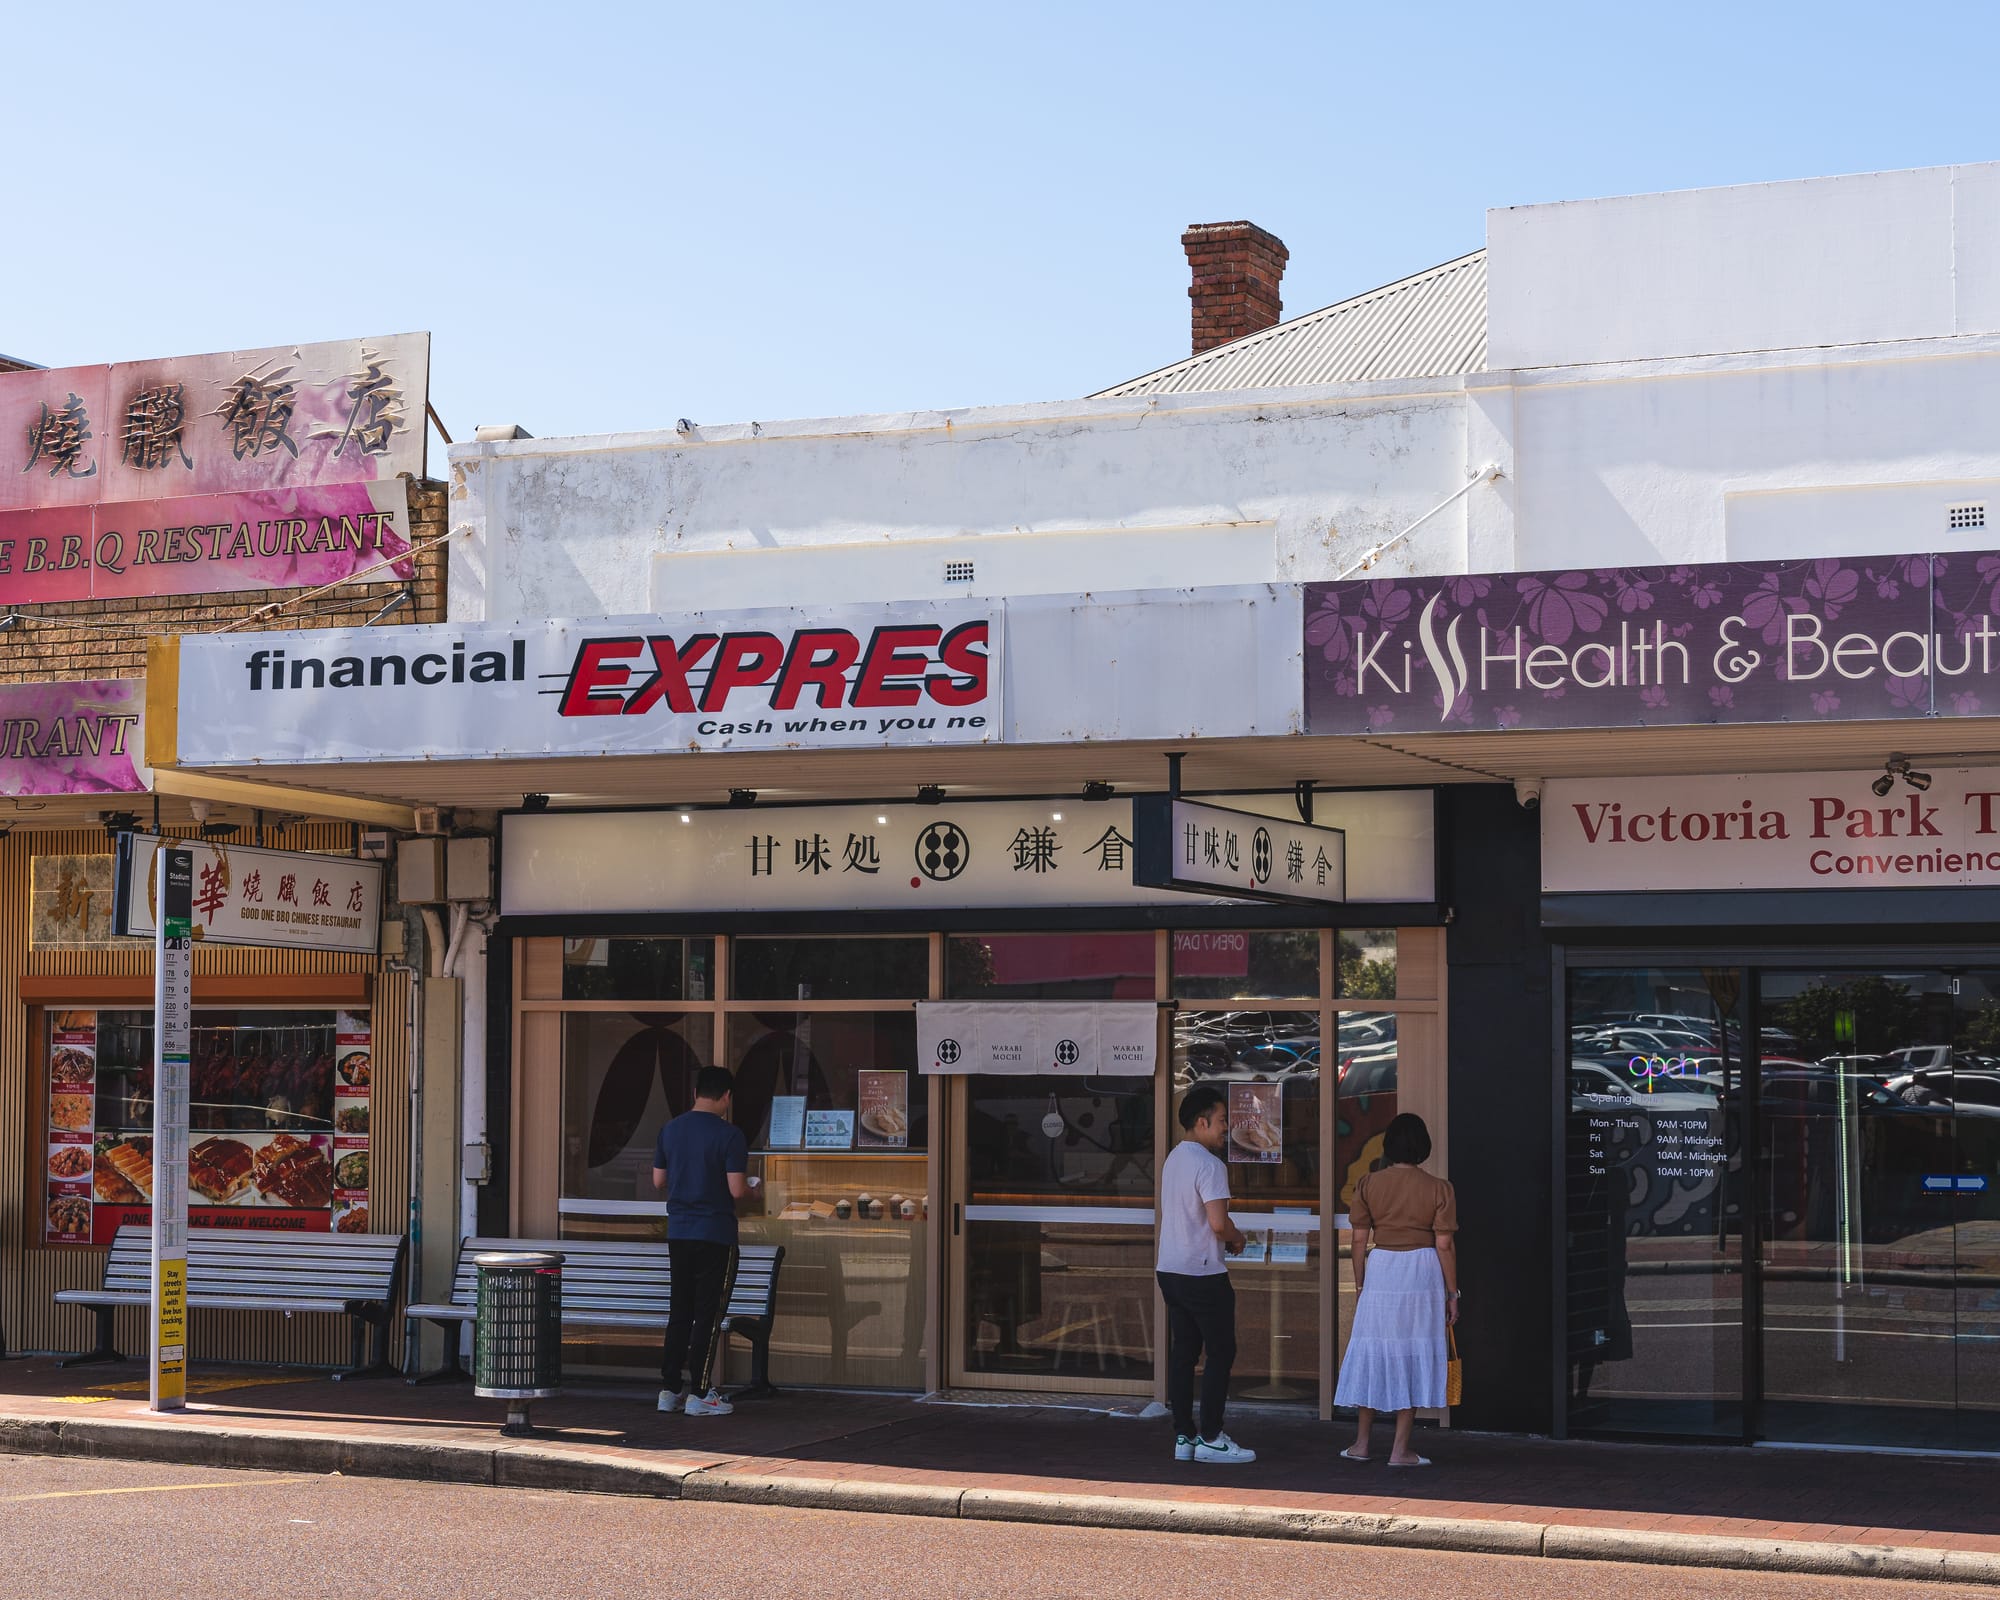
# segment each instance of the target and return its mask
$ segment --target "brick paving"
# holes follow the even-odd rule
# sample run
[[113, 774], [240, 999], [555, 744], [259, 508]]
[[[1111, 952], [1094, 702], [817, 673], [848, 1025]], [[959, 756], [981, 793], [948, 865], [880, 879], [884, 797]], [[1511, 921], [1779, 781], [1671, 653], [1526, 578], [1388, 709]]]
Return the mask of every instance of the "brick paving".
[[[732, 1418], [693, 1419], [656, 1413], [649, 1390], [580, 1385], [533, 1408], [539, 1446], [585, 1456], [702, 1472], [999, 1489], [1295, 1510], [1380, 1513], [1840, 1544], [1916, 1546], [2000, 1555], [2000, 1464], [1990, 1460], [1787, 1450], [1565, 1442], [1425, 1430], [1418, 1441], [1436, 1465], [1411, 1472], [1340, 1460], [1346, 1427], [1280, 1413], [1232, 1412], [1232, 1431], [1260, 1452], [1254, 1466], [1210, 1469], [1173, 1462], [1169, 1422], [1060, 1406], [961, 1406], [900, 1397], [794, 1391], [741, 1404]], [[487, 1447], [502, 1443], [500, 1404], [476, 1399], [467, 1385], [411, 1387], [396, 1379], [331, 1382], [322, 1376], [210, 1370], [196, 1374], [199, 1393], [179, 1426]], [[148, 1419], [140, 1363], [59, 1370], [47, 1357], [0, 1361], [0, 1420]]]

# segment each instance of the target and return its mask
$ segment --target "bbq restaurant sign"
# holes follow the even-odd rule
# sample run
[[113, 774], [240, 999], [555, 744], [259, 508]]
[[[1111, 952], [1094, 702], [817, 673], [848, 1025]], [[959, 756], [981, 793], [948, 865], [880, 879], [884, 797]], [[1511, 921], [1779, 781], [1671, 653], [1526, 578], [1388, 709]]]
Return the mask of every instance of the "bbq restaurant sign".
[[[384, 871], [382, 864], [343, 856], [237, 847], [212, 841], [183, 841], [180, 846], [193, 857], [191, 938], [203, 943], [248, 945], [374, 955], [378, 950]], [[127, 833], [119, 838], [113, 931], [121, 935], [155, 937], [161, 838]]]
[[1143, 887], [1298, 904], [1339, 904], [1346, 898], [1344, 831], [1160, 795], [1139, 797], [1134, 803], [1135, 883]]
[[1880, 768], [1850, 772], [1548, 781], [1541, 801], [1543, 888], [1548, 893], [1827, 888], [1878, 888], [2000, 885], [2000, 769], [1931, 769], [1929, 790], [1918, 792], [1899, 779], [1885, 796], [1873, 792]]
[[518, 627], [457, 625], [186, 637], [154, 644], [149, 706], [167, 696], [172, 712], [149, 744], [169, 765], [230, 766], [406, 759], [471, 759], [659, 753], [707, 749], [791, 749], [982, 743], [1001, 738], [1001, 620], [996, 606], [914, 603], [555, 622]]

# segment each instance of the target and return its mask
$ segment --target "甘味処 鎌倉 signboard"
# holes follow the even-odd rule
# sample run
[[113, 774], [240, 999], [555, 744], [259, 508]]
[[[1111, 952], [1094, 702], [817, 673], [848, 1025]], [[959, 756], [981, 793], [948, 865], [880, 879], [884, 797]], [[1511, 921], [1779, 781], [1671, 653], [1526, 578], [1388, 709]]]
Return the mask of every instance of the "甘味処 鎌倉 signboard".
[[2000, 690], [2000, 554], [1955, 552], [1832, 559], [1402, 578], [1307, 584], [1304, 605], [1306, 726], [1311, 734], [1406, 734], [1447, 731], [1867, 720], [1989, 714]]
[[1187, 800], [1171, 795], [1147, 795], [1134, 799], [1134, 883], [1149, 888], [1294, 904], [1335, 905], [1346, 900], [1345, 830]]
[[429, 336], [406, 334], [381, 338], [0, 375], [0, 607], [102, 598], [305, 587], [341, 582], [369, 568], [407, 579], [408, 562], [380, 566], [407, 553], [411, 543], [404, 475], [422, 475]]

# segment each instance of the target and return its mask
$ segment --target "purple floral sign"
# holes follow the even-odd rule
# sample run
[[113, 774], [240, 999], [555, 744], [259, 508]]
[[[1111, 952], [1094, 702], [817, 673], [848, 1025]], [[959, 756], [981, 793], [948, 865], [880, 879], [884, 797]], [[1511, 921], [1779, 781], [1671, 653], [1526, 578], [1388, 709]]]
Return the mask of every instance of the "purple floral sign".
[[2000, 703], [2000, 629], [1994, 622], [2000, 552], [1416, 578], [1307, 585], [1305, 693], [1308, 732], [1324, 734], [1972, 716]]

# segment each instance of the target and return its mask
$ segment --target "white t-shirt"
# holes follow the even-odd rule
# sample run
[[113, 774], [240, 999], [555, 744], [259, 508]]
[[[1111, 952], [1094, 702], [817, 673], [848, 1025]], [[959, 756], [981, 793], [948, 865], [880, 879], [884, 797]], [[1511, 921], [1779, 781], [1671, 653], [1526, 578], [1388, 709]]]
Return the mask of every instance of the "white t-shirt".
[[1210, 1226], [1205, 1209], [1207, 1202], [1230, 1198], [1227, 1164], [1195, 1140], [1187, 1137], [1173, 1147], [1162, 1169], [1160, 1188], [1158, 1271], [1189, 1276], [1215, 1275], [1228, 1271], [1222, 1244]]

